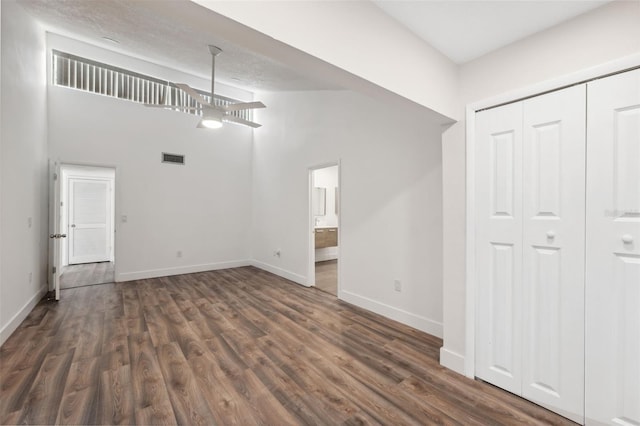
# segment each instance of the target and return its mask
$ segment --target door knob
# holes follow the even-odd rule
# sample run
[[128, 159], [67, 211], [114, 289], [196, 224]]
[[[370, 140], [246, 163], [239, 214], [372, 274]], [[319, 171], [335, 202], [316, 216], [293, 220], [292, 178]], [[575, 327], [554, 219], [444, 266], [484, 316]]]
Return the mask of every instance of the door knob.
[[51, 234], [50, 233], [49, 238], [53, 239], [56, 238], [56, 234]]
[[547, 231], [546, 234], [547, 238], [550, 239], [554, 239], [556, 235], [554, 231]]
[[75, 228], [76, 226], [77, 225], [73, 224], [71, 226], [70, 224], [71, 228]]
[[65, 234], [60, 234], [59, 237], [61, 238], [65, 238], [68, 236]]
[[622, 239], [623, 243], [628, 244], [632, 243], [633, 241], [633, 236], [629, 234], [624, 234], [622, 237]]

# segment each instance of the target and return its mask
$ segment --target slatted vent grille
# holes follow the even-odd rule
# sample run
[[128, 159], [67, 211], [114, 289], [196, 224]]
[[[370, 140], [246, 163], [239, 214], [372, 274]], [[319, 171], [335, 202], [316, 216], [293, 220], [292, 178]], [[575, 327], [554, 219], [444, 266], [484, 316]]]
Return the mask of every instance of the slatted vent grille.
[[[174, 110], [198, 116], [202, 115], [202, 110], [190, 110], [185, 108], [199, 108], [200, 104], [172, 83], [124, 69], [55, 50], [53, 50], [53, 84], [56, 85], [145, 104], [162, 104]], [[230, 98], [215, 95], [214, 99], [215, 105], [224, 106], [241, 101]], [[252, 110], [243, 110], [230, 112], [235, 116], [249, 121], [253, 121]], [[211, 103], [211, 95], [206, 92], [198, 90], [197, 91], [204, 99]]]
[[164, 153], [163, 151], [162, 156], [162, 162], [165, 163], [184, 165], [185, 163], [185, 157], [184, 155], [176, 154]]

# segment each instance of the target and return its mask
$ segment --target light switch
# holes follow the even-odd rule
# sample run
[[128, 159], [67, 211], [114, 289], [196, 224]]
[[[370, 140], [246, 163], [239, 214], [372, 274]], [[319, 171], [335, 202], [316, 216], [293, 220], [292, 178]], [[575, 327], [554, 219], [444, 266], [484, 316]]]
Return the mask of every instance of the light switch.
[[28, 224], [28, 228], [31, 228], [32, 226], [32, 217], [28, 217], [28, 221], [27, 219]]

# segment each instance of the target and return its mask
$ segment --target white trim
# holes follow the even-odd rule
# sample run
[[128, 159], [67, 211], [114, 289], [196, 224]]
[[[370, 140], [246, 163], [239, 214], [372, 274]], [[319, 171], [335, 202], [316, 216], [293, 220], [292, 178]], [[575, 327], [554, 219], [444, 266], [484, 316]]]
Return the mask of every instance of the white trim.
[[250, 260], [237, 260], [233, 261], [229, 261], [206, 264], [191, 265], [168, 268], [149, 270], [121, 273], [117, 273], [115, 277], [115, 282], [120, 282], [177, 275], [225, 269], [249, 266], [252, 264]]
[[338, 290], [338, 298], [357, 306], [412, 327], [437, 337], [442, 338], [443, 332], [443, 326], [441, 322], [436, 321], [377, 301], [348, 291], [342, 291]]
[[43, 285], [24, 306], [18, 310], [18, 311], [7, 323], [0, 331], [0, 346], [4, 344], [11, 335], [19, 326], [31, 312], [47, 292], [48, 285]]
[[465, 358], [464, 356], [453, 351], [446, 349], [444, 346], [440, 348], [440, 364], [445, 367], [450, 369], [460, 374], [465, 374]]
[[552, 79], [475, 102], [469, 103], [466, 107], [466, 289], [464, 374], [472, 379], [475, 375], [475, 322], [476, 301], [475, 282], [475, 189], [474, 185], [475, 165], [475, 111], [497, 105], [514, 101], [611, 74], [640, 66], [640, 52], [625, 57]]
[[476, 308], [475, 276], [476, 272], [475, 263], [475, 163], [475, 110], [467, 106], [466, 111], [466, 192], [467, 197], [466, 204], [466, 289], [465, 338], [464, 375], [470, 378], [475, 377], [475, 336]]
[[307, 283], [307, 277], [266, 263], [255, 260], [251, 260], [249, 263], [250, 265], [287, 279], [296, 283], [302, 285], [306, 287], [311, 287]]

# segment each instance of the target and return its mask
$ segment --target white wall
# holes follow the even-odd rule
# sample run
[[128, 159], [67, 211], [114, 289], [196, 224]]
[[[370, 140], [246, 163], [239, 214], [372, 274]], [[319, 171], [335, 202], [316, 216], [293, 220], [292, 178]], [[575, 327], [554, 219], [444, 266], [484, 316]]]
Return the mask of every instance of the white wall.
[[[460, 68], [461, 112], [467, 104], [513, 91], [533, 85], [548, 86], [549, 81], [586, 70], [617, 59], [640, 53], [640, 1], [615, 1], [560, 25], [510, 45], [464, 65]], [[443, 137], [443, 173], [444, 245], [443, 286], [444, 346], [441, 352], [441, 362], [461, 373], [464, 369], [464, 355], [466, 350], [465, 281], [465, 214], [466, 202], [465, 181], [466, 155], [465, 132], [466, 122], [462, 120], [447, 130]]]
[[46, 109], [45, 39], [43, 30], [11, 0], [4, 0], [0, 2], [1, 14], [1, 68], [2, 118], [1, 127], [0, 203], [1, 209], [0, 236], [0, 343], [1, 345], [24, 318], [46, 290], [47, 222], [46, 208], [47, 204]]
[[[254, 201], [253, 218], [253, 259], [257, 265], [304, 284], [307, 280], [309, 233], [308, 173], [310, 167], [341, 160], [340, 276], [341, 284], [340, 298], [437, 335], [441, 335], [441, 219], [441, 165], [440, 126], [424, 120], [423, 111], [400, 111], [358, 94], [347, 91], [322, 91], [263, 95], [268, 107], [257, 118], [266, 125], [255, 132], [253, 180]], [[402, 280], [403, 292], [394, 292], [393, 279]], [[275, 249], [281, 249], [281, 257], [272, 255]]]
[[[171, 111], [146, 107], [135, 103], [55, 86], [48, 87], [49, 137], [49, 156], [57, 162], [85, 165], [102, 165], [116, 168], [116, 280], [120, 281], [204, 270], [248, 264], [250, 231], [252, 130], [248, 127], [229, 124], [218, 130], [196, 129], [197, 117]], [[185, 82], [205, 89], [208, 82], [181, 73], [66, 39], [50, 36], [50, 47], [158, 77]], [[186, 166], [161, 163], [161, 152], [186, 154]]]

